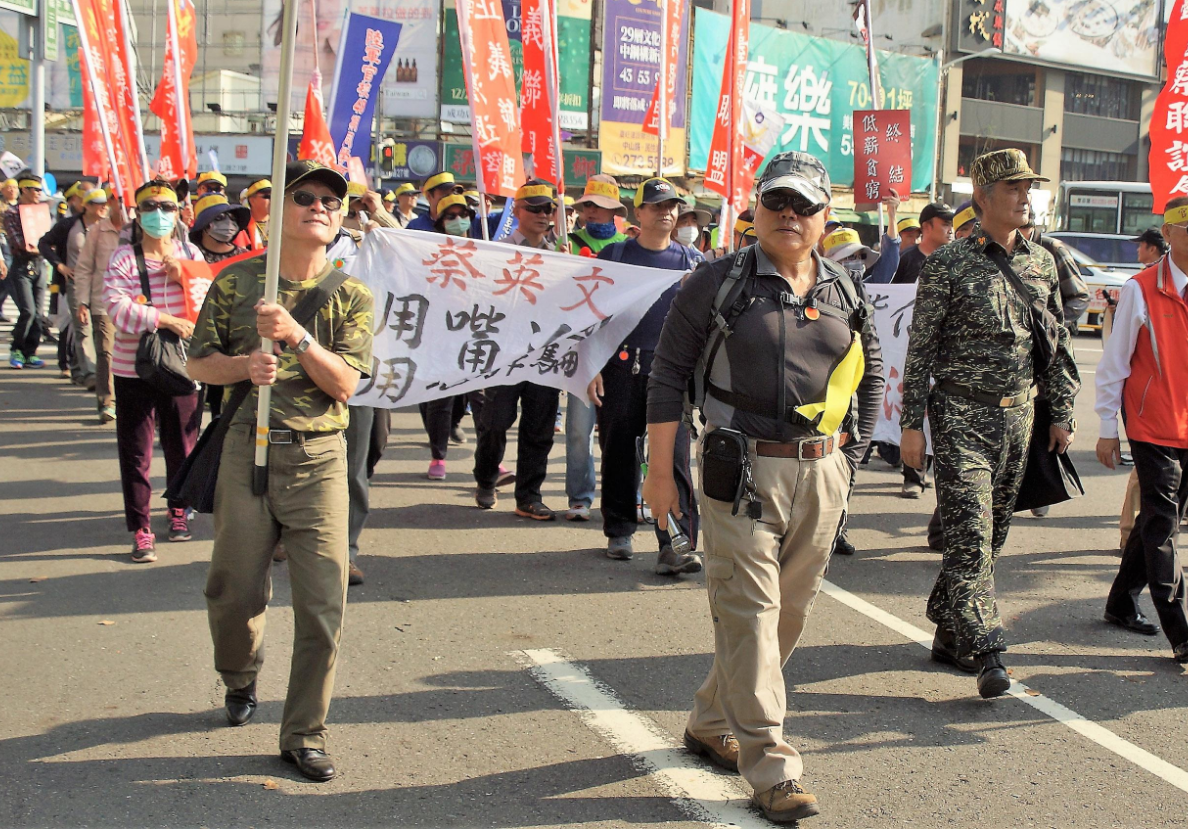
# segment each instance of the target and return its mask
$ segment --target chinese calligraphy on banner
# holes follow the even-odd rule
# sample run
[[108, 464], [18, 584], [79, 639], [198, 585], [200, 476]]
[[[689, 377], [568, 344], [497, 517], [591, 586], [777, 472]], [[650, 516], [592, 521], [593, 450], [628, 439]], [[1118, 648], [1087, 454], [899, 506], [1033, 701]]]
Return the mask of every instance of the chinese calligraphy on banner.
[[[605, 0], [601, 117], [599, 145], [603, 152], [603, 171], [613, 175], [653, 175], [657, 169], [657, 142], [643, 131], [643, 126], [655, 86], [657, 73], [662, 57], [660, 50], [661, 11], [655, 3], [640, 4], [637, 0]], [[671, 116], [671, 129], [666, 140], [663, 170], [665, 175], [684, 175], [685, 169], [686, 113], [685, 109], [687, 74], [679, 69], [686, 65], [688, 37], [681, 39], [680, 57], [677, 63], [676, 107]], [[716, 87], [708, 106], [712, 110], [717, 99]], [[682, 4], [686, 18], [690, 5]], [[724, 35], [728, 27], [724, 22], [721, 26]], [[682, 22], [682, 29], [688, 32], [688, 25]], [[718, 80], [722, 65], [718, 63]]]
[[911, 167], [910, 113], [906, 110], [860, 110], [853, 112], [854, 161], [854, 191], [856, 204], [878, 204], [892, 189], [904, 200], [910, 195]]
[[[867, 284], [868, 297], [875, 310], [874, 321], [883, 353], [885, 387], [884, 397], [871, 440], [899, 445], [901, 440], [900, 417], [902, 409], [903, 375], [909, 338], [909, 327], [913, 317], [916, 285]], [[930, 444], [930, 435], [926, 419], [925, 432]]]
[[753, 172], [746, 169], [744, 144], [740, 139], [749, 41], [749, 0], [734, 0], [732, 21], [722, 73], [705, 181], [705, 187], [719, 193], [727, 200], [737, 216], [745, 211], [749, 204]]
[[150, 110], [161, 119], [161, 149], [157, 169], [158, 174], [170, 180], [181, 178], [192, 178], [197, 175], [197, 154], [195, 150], [189, 92], [191, 74], [197, 58], [195, 8], [191, 0], [167, 0], [167, 36], [162, 77], [150, 105]]
[[385, 228], [368, 234], [350, 271], [371, 287], [376, 303], [372, 376], [362, 381], [351, 404], [394, 408], [492, 386], [529, 381], [581, 395], [651, 305], [682, 274], [510, 245]]
[[345, 166], [349, 158], [356, 156], [370, 159], [371, 137], [373, 118], [382, 80], [400, 39], [402, 26], [398, 23], [352, 13], [340, 41], [331, 107], [330, 131], [336, 150], [339, 165]]
[[[777, 112], [785, 122], [770, 153], [794, 150], [812, 153], [826, 164], [832, 183], [845, 186], [853, 184], [854, 109], [906, 109], [911, 111], [912, 167], [912, 192], [928, 191], [935, 164], [937, 64], [932, 60], [879, 51], [877, 58], [884, 100], [871, 100], [866, 53], [862, 47], [751, 23], [745, 96], [765, 110]], [[690, 123], [690, 169], [706, 170], [729, 27], [729, 18], [698, 7], [696, 11], [693, 86]]]
[[1167, 82], [1157, 97], [1149, 129], [1151, 144], [1149, 156], [1150, 181], [1154, 198], [1153, 212], [1161, 215], [1168, 200], [1175, 197], [1188, 195], [1188, 95], [1188, 4], [1183, 0], [1176, 0], [1168, 23], [1164, 47], [1167, 67]]

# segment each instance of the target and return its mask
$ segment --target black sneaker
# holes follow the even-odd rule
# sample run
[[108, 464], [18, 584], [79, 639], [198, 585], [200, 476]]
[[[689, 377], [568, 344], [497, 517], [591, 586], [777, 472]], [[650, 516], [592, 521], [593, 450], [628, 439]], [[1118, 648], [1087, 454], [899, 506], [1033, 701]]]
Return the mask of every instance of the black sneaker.
[[169, 522], [169, 531], [168, 538], [170, 542], [182, 542], [191, 540], [192, 536], [188, 524], [188, 510], [183, 508], [169, 508], [168, 512]]

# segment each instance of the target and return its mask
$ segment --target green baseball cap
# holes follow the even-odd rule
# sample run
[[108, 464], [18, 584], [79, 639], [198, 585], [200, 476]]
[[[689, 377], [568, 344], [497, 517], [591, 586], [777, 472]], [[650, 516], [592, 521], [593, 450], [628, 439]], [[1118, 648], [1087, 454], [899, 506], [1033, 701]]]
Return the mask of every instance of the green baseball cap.
[[972, 164], [970, 174], [972, 182], [975, 186], [983, 186], [1002, 181], [1019, 181], [1026, 180], [1048, 182], [1048, 178], [1041, 176], [1031, 169], [1026, 156], [1021, 150], [1012, 148], [986, 153], [976, 158]]

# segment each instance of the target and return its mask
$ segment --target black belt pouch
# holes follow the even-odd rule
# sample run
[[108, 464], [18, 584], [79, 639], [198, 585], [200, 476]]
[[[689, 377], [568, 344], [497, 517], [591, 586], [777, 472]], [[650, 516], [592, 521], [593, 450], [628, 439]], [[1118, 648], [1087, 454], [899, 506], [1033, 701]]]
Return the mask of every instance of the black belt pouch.
[[746, 437], [741, 432], [731, 429], [721, 428], [708, 433], [704, 439], [701, 465], [702, 469], [702, 486], [705, 497], [737, 505], [743, 493], [749, 465], [748, 444]]

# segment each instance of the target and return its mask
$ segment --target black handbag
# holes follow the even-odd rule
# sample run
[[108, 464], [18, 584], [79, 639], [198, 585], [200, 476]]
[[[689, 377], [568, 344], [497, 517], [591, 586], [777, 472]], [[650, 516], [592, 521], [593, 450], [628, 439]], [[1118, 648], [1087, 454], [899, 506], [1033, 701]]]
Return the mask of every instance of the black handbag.
[[1034, 297], [1013, 269], [1002, 251], [996, 250], [991, 258], [1029, 308], [1029, 327], [1032, 334], [1034, 371], [1037, 376], [1043, 374], [1051, 365], [1055, 358], [1059, 343], [1059, 330], [1062, 324], [1041, 301]]
[[1084, 495], [1084, 489], [1069, 454], [1048, 450], [1052, 420], [1050, 402], [1041, 399], [1036, 401], [1033, 429], [1023, 478], [1015, 504], [1014, 511], [1019, 512], [1041, 508], [1073, 499]]
[[[183, 340], [177, 333], [167, 329], [157, 329], [143, 333], [138, 346], [135, 367], [138, 378], [152, 386], [158, 391], [169, 396], [181, 396], [194, 393], [196, 387], [186, 370], [188, 340]], [[152, 305], [152, 298], [142, 246], [138, 242], [134, 247], [142, 291], [148, 305]]]
[[[214, 509], [215, 492], [225, 437], [237, 410], [251, 391], [252, 384], [249, 380], [237, 383], [220, 416], [209, 424], [200, 436], [193, 449], [168, 484], [164, 496], [168, 500], [184, 502], [199, 513], [212, 513]], [[347, 274], [335, 270], [320, 283], [309, 290], [290, 314], [303, 328], [307, 327], [318, 311], [337, 291], [348, 278]]]

